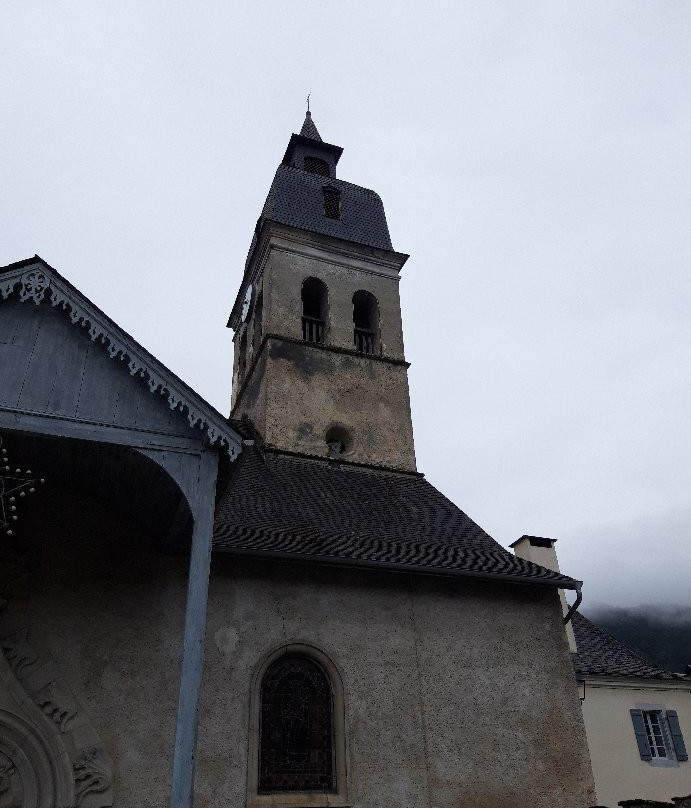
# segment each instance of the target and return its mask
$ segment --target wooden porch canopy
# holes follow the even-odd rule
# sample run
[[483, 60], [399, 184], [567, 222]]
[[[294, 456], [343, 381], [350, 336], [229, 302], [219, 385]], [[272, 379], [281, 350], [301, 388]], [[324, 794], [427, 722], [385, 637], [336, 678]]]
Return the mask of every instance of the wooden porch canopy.
[[225, 467], [240, 455], [242, 440], [225, 418], [147, 351], [40, 257], [35, 257], [0, 268], [0, 430], [35, 436], [76, 439], [113, 447], [127, 447], [155, 461], [170, 477], [186, 500], [193, 520], [183, 655], [174, 758], [172, 805], [179, 808], [192, 806], [197, 708], [200, 690], [212, 530], [219, 462]]

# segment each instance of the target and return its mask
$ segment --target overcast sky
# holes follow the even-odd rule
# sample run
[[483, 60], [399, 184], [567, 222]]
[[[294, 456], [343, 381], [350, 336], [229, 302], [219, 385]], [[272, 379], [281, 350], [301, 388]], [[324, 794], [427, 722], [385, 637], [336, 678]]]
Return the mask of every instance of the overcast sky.
[[401, 288], [418, 466], [434, 484], [505, 545], [524, 533], [556, 537], [562, 570], [585, 581], [585, 604], [678, 603], [690, 609], [691, 544], [691, 3], [686, 0], [552, 0], [425, 3], [323, 2], [260, 3], [108, 0], [6, 0], [0, 7], [0, 266], [38, 253], [224, 413], [229, 409], [233, 334], [224, 327], [239, 283], [253, 228], [290, 134], [302, 125], [307, 92], [322, 138], [345, 148], [338, 176], [381, 193], [395, 249], [410, 253]]

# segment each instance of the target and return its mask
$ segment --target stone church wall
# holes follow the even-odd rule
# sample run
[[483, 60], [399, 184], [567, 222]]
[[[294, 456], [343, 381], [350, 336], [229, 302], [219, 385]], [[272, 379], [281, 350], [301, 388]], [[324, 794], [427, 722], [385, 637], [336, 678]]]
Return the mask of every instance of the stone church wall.
[[[247, 805], [250, 747], [258, 741], [251, 706], [258, 670], [270, 655], [289, 643], [310, 646], [331, 661], [343, 685], [343, 747], [347, 793], [341, 804], [362, 808], [461, 808], [556, 808], [584, 808], [595, 804], [579, 708], [555, 592], [524, 587], [216, 558], [212, 573], [197, 762], [196, 805], [206, 808]], [[51, 488], [41, 492], [41, 507], [22, 517], [22, 554], [3, 550], [0, 581], [3, 604], [0, 621], [4, 660], [10, 668], [24, 659], [11, 694], [6, 679], [0, 679], [0, 712], [23, 688], [39, 732], [54, 736], [71, 753], [79, 743], [101, 755], [80, 760], [83, 791], [75, 800], [83, 808], [126, 807], [157, 808], [168, 805], [186, 584], [185, 559], [159, 555], [126, 514], [111, 511], [73, 493], [66, 496]], [[50, 670], [53, 687], [42, 693], [31, 689], [39, 671]], [[25, 645], [13, 649], [7, 639], [18, 636]]]
[[584, 808], [595, 804], [583, 727], [556, 591], [464, 580], [460, 581], [216, 558], [211, 582], [205, 670], [197, 765], [197, 799], [201, 806], [245, 806], [248, 786], [248, 754], [256, 741], [256, 717], [250, 714], [258, 669], [274, 651], [292, 643], [313, 647], [331, 661], [342, 679], [347, 797], [342, 803], [357, 808], [461, 808]]
[[106, 509], [92, 499], [56, 489], [54, 485], [42, 489], [21, 517], [14, 546], [5, 538], [0, 565], [0, 633], [4, 654], [0, 683], [0, 707], [13, 709], [21, 720], [32, 726], [42, 742], [69, 755], [67, 770], [74, 778], [74, 802], [55, 802], [59, 806], [160, 808], [168, 804], [180, 669], [186, 581], [186, 560], [156, 554], [151, 541], [125, 514]]

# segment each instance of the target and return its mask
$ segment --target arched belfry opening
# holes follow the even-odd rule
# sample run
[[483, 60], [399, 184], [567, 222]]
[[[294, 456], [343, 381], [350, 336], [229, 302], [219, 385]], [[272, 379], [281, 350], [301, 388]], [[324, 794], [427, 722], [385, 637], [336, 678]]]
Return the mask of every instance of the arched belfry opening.
[[328, 291], [326, 285], [319, 279], [311, 277], [303, 281], [301, 294], [302, 302], [302, 328], [303, 340], [316, 343], [324, 343], [326, 334], [328, 315]]
[[353, 295], [353, 323], [354, 327], [353, 336], [355, 351], [366, 354], [373, 354], [379, 352], [379, 306], [376, 297], [368, 291], [360, 290]]
[[245, 377], [247, 365], [247, 329], [245, 328], [240, 339], [238, 351], [237, 378], [238, 386], [243, 384]]

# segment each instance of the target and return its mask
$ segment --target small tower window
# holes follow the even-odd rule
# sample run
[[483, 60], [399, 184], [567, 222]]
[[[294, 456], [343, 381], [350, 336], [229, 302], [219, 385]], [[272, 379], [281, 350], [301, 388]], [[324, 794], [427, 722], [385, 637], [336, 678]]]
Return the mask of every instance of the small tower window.
[[341, 206], [340, 199], [341, 195], [338, 189], [331, 186], [323, 186], [324, 202], [324, 213], [327, 218], [340, 219], [341, 213]]
[[302, 329], [303, 339], [308, 342], [319, 343], [324, 342], [327, 313], [327, 288], [323, 282], [315, 278], [307, 278], [302, 284]]
[[263, 298], [262, 292], [260, 293], [257, 298], [254, 309], [253, 320], [253, 328], [252, 347], [253, 357], [258, 350], [261, 343], [262, 335]]
[[353, 300], [354, 346], [356, 351], [366, 354], [374, 354], [378, 348], [379, 309], [377, 299], [369, 292], [361, 290], [354, 293]]
[[340, 426], [333, 426], [326, 432], [325, 440], [329, 457], [337, 457], [345, 454], [350, 450], [352, 443], [351, 435], [348, 430]]
[[329, 164], [322, 159], [310, 156], [304, 156], [304, 170], [310, 173], [321, 175], [326, 177], [330, 176], [330, 171]]
[[241, 386], [244, 380], [246, 370], [247, 338], [247, 331], [246, 327], [243, 331], [240, 341], [238, 351], [238, 366], [237, 376], [238, 386]]

